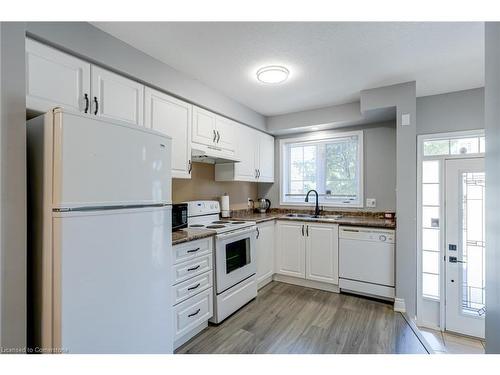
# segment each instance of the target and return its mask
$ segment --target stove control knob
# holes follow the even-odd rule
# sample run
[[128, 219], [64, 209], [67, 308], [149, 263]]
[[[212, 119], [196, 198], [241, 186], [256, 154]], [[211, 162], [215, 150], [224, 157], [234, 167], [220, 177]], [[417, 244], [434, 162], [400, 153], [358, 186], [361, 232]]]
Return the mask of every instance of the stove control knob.
[[387, 240], [387, 236], [385, 235], [380, 235], [379, 238], [379, 240], [383, 242]]

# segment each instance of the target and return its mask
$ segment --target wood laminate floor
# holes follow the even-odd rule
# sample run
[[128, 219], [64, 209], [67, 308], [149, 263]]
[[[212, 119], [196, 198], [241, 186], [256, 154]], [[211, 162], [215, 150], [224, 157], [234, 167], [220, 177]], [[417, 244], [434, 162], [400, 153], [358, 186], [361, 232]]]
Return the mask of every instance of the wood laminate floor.
[[392, 305], [378, 301], [350, 295], [333, 293], [277, 282], [272, 282], [259, 291], [258, 297], [245, 306], [218, 326], [210, 326], [178, 349], [176, 353], [220, 354], [271, 353], [319, 353], [412, 353], [427, 354], [426, 350], [401, 314], [393, 311]]

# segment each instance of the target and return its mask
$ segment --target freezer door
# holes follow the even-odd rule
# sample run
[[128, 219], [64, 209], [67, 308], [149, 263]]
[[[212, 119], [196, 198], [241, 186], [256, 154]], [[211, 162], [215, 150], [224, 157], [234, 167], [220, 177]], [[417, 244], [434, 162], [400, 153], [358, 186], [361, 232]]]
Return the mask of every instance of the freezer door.
[[53, 257], [54, 271], [53, 322], [53, 346], [69, 353], [173, 353], [173, 343], [171, 280], [171, 207], [130, 209], [106, 211], [54, 214], [53, 221], [54, 244]]
[[145, 128], [105, 120], [87, 115], [55, 110], [54, 114], [53, 147], [53, 208], [64, 208], [127, 205], [145, 205], [159, 203], [171, 203], [171, 138]]

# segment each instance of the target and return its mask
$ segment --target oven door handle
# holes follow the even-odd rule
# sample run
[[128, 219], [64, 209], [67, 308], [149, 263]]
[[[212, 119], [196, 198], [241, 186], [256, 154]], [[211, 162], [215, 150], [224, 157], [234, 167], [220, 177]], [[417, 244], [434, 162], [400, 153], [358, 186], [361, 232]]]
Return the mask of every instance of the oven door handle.
[[223, 239], [237, 236], [249, 233], [256, 232], [256, 226], [246, 229], [243, 229], [227, 233], [220, 234], [216, 235], [216, 239]]

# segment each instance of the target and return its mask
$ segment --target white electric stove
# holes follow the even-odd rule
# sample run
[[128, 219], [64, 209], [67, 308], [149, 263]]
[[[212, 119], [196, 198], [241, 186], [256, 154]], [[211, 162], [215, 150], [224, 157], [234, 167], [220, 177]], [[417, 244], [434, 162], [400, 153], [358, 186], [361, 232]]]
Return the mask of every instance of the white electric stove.
[[216, 231], [214, 261], [215, 266], [214, 315], [210, 322], [219, 323], [257, 296], [256, 265], [256, 258], [255, 243], [257, 232], [256, 222], [250, 221], [242, 221], [227, 219], [220, 219], [220, 206], [218, 201], [187, 201], [188, 228], [193, 230], [198, 229], [208, 229]]

